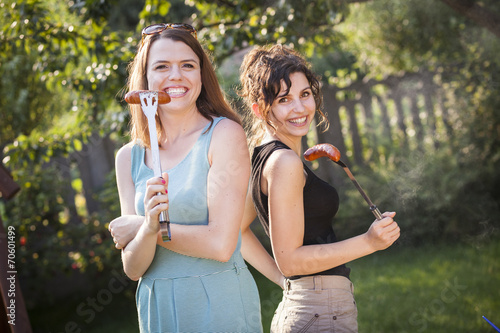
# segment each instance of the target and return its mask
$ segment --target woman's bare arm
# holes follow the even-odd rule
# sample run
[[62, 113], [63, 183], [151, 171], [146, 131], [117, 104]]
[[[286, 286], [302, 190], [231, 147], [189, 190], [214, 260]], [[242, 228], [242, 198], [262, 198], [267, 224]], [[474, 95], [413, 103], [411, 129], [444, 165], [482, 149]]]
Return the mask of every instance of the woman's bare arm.
[[284, 276], [279, 270], [276, 263], [250, 228], [250, 225], [257, 216], [251, 195], [251, 190], [249, 190], [247, 195], [244, 214], [241, 227], [242, 237], [242, 241], [241, 252], [245, 260], [253, 267], [270, 280], [283, 288], [284, 280]]
[[270, 212], [270, 234], [274, 256], [281, 271], [285, 276], [304, 275], [312, 274], [332, 268], [389, 247], [399, 236], [399, 227], [393, 220], [395, 213], [384, 213], [384, 219], [374, 222], [366, 233], [352, 238], [331, 244], [309, 245], [303, 246], [304, 226], [303, 189], [305, 181], [302, 162], [294, 152], [289, 150], [279, 150], [271, 155], [270, 159], [266, 163], [264, 170], [268, 188]]
[[185, 255], [216, 260], [224, 262], [229, 260], [236, 247], [245, 203], [246, 192], [250, 171], [250, 160], [244, 131], [240, 125], [228, 119], [224, 119], [217, 124], [214, 130], [210, 147], [209, 158], [211, 165], [208, 177], [208, 191], [207, 195], [209, 214], [209, 220], [208, 225], [183, 225], [171, 224], [172, 240], [169, 242], [163, 242], [158, 234], [158, 244], [168, 249]]

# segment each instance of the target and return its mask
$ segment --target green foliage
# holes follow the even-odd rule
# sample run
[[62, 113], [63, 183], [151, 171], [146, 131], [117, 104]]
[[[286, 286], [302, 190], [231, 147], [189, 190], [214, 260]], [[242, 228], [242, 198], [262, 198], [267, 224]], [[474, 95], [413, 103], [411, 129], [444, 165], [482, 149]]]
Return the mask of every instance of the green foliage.
[[[2, 8], [0, 26], [0, 90], [2, 98], [0, 98], [0, 109], [2, 113], [3, 124], [0, 136], [0, 149], [8, 142], [12, 142], [19, 134], [28, 134], [44, 120], [45, 110], [49, 99], [46, 85], [40, 83], [41, 79], [40, 73], [35, 70], [39, 60], [32, 52], [26, 52], [27, 46], [25, 42], [29, 35], [23, 31], [24, 23], [20, 23], [23, 18], [22, 13], [14, 10], [16, 3], [2, 3]], [[33, 100], [32, 94], [40, 97]]]
[[[483, 28], [461, 16], [442, 3], [433, 1], [374, 1], [353, 8], [345, 23], [339, 26], [339, 31], [345, 33], [344, 48], [349, 47], [356, 62], [349, 69], [337, 69], [337, 77], [328, 81], [341, 87], [349, 85], [364, 77], [365, 81], [372, 78], [380, 80], [389, 75], [401, 71], [407, 73], [433, 73], [437, 96], [443, 96], [443, 106], [449, 114], [450, 128], [446, 129], [438, 124], [436, 135], [440, 144], [433, 147], [424, 142], [414, 142], [406, 152], [403, 143], [393, 156], [384, 163], [370, 163], [371, 170], [360, 168], [357, 176], [382, 210], [398, 211], [397, 220], [402, 225], [404, 242], [413, 243], [433, 241], [439, 238], [458, 239], [467, 239], [484, 235], [498, 227], [499, 205], [498, 177], [499, 157], [500, 99], [494, 88], [499, 80], [500, 62], [496, 55], [500, 46], [500, 41]], [[349, 235], [364, 232], [367, 226], [365, 215], [352, 213], [366, 210], [357, 192], [347, 189], [346, 196], [347, 206], [342, 207], [340, 224]], [[497, 5], [487, 0], [488, 8], [494, 13], [499, 13]], [[403, 132], [393, 136], [393, 145], [397, 146]], [[371, 148], [368, 136], [364, 138], [364, 145]], [[442, 121], [442, 113], [435, 111], [435, 115]], [[384, 140], [380, 132], [376, 139]], [[416, 145], [421, 146], [420, 150], [411, 148]], [[409, 125], [407, 131], [416, 130]], [[427, 119], [423, 117], [419, 120], [425, 123]]]
[[[68, 206], [67, 196], [77, 195], [77, 203], [83, 200], [81, 188], [68, 186], [68, 166], [55, 161], [44, 164], [35, 163], [22, 166], [16, 174], [21, 190], [7, 205], [7, 215], [1, 217], [7, 224], [15, 227], [16, 238], [19, 242], [16, 262], [25, 295], [31, 295], [27, 299], [27, 304], [30, 308], [41, 301], [48, 303], [55, 302], [54, 289], [48, 288], [40, 288], [40, 284], [46, 284], [56, 278], [63, 279], [78, 273], [83, 273], [94, 281], [89, 290], [93, 289], [108, 278], [105, 272], [111, 269], [121, 272], [121, 263], [119, 253], [114, 247], [107, 229], [109, 221], [119, 214], [119, 203], [113, 174], [109, 175], [108, 183], [97, 198], [107, 207], [106, 213], [95, 215], [77, 214], [77, 207]], [[85, 205], [80, 202], [80, 208]]]
[[[414, 152], [401, 158], [401, 162], [392, 168], [372, 170], [353, 168], [353, 172], [358, 181], [381, 211], [397, 211], [396, 219], [401, 229], [401, 237], [398, 241], [404, 245], [420, 245], [439, 241], [470, 242], [488, 238], [500, 229], [500, 222], [498, 218], [500, 210], [498, 186], [500, 179], [492, 163], [479, 168], [480, 160], [479, 155], [474, 152], [449, 154], [450, 152], [439, 151], [432, 154]], [[346, 178], [341, 189], [341, 205], [339, 213], [334, 222], [334, 227], [340, 239], [345, 239], [366, 232], [374, 218], [359, 193], [340, 170], [338, 177]]]
[[[39, 131], [44, 142], [49, 143], [53, 141], [51, 137], [44, 137], [43, 133], [52, 123], [54, 119], [70, 112], [78, 112], [78, 123], [73, 127], [79, 129], [67, 132], [71, 135], [73, 131], [88, 131], [107, 118], [106, 110], [116, 108], [115, 97], [123, 85], [126, 65], [122, 58], [131, 59], [133, 50], [122, 43], [126, 35], [112, 32], [104, 34], [104, 26], [98, 26], [90, 20], [82, 21], [90, 12], [81, 8], [78, 12], [84, 16], [78, 17], [71, 13], [69, 6], [61, 5], [56, 1], [26, 1], [3, 3], [0, 40], [0, 53], [2, 61], [0, 69], [0, 112], [6, 121], [5, 128], [0, 135], [1, 148], [13, 142], [19, 134], [30, 135], [35, 128]], [[100, 22], [103, 18], [99, 16], [95, 19]], [[50, 110], [50, 116], [46, 113]]]
[[493, 197], [494, 184], [499, 182], [498, 176], [491, 170], [477, 167], [478, 159], [475, 153], [457, 154], [450, 158], [449, 154], [437, 154], [433, 156], [424, 156], [417, 154], [408, 158], [390, 177], [390, 184], [396, 199], [394, 204], [402, 210], [402, 215], [398, 216], [403, 232], [403, 240], [409, 243], [424, 243], [441, 239], [458, 240], [464, 240], [484, 237], [500, 227], [499, 221], [495, 217], [499, 213], [498, 198]]
[[[120, 95], [126, 83], [127, 65], [133, 57], [143, 26], [158, 22], [190, 22], [199, 30], [198, 37], [219, 64], [228, 59], [232, 71], [222, 72], [221, 81], [228, 81], [225, 87], [234, 87], [239, 64], [229, 56], [252, 45], [278, 42], [291, 45], [313, 59], [316, 71], [323, 76], [325, 84], [346, 87], [353, 83], [405, 73], [432, 72], [443, 98], [443, 105], [450, 113], [453, 136], [441, 135], [441, 146], [433, 150], [426, 146], [423, 151], [405, 151], [400, 136], [380, 139], [386, 149], [384, 158], [370, 160], [369, 170], [353, 168], [356, 177], [382, 210], [396, 210], [403, 230], [403, 242], [407, 244], [431, 241], [441, 238], [475, 241], [499, 228], [500, 179], [496, 172], [500, 167], [500, 98], [497, 93], [500, 71], [500, 43], [491, 33], [437, 1], [382, 0], [353, 5], [339, 1], [276, 0], [170, 1], [112, 1], [0, 0], [0, 156], [22, 189], [14, 199], [2, 205], [2, 218], [10, 225], [14, 225], [24, 243], [19, 250], [19, 270], [33, 303], [44, 296], [40, 281], [49, 281], [56, 274], [85, 274], [92, 280], [106, 279], [106, 269], [115, 268], [121, 272], [119, 256], [110, 241], [106, 224], [120, 213], [113, 172], [94, 197], [105, 208], [92, 215], [87, 210], [83, 185], [74, 156], [80, 154], [93, 133], [112, 136], [119, 145], [127, 139], [128, 112]], [[346, 235], [364, 232], [373, 218], [357, 192], [346, 181], [338, 230]], [[376, 154], [377, 148], [365, 137], [365, 156]], [[492, 0], [480, 2], [498, 14], [499, 4]], [[343, 100], [356, 98], [356, 90], [339, 92]], [[391, 153], [385, 145], [396, 147]]]
[[108, 210], [98, 215], [88, 215], [82, 187], [72, 188], [71, 184], [78, 184], [79, 176], [76, 168], [67, 158], [81, 151], [93, 132], [108, 132], [112, 130], [122, 134], [127, 122], [114, 97], [124, 84], [126, 62], [121, 58], [130, 59], [133, 51], [123, 41], [128, 33], [106, 32], [106, 8], [97, 8], [103, 1], [70, 3], [62, 3], [55, 1], [0, 2], [1, 13], [0, 30], [0, 110], [2, 121], [0, 136], [0, 155], [21, 187], [21, 192], [3, 207], [3, 220], [9, 225], [15, 226], [20, 245], [17, 260], [24, 291], [29, 297], [28, 306], [32, 306], [41, 300], [54, 301], [53, 289], [39, 287], [53, 280], [84, 273], [96, 281], [105, 276], [105, 268], [115, 267], [121, 272], [119, 256], [110, 239], [107, 224], [119, 211], [114, 179], [103, 190], [107, 197], [98, 198], [103, 204], [108, 198]]
[[[260, 45], [268, 43], [279, 43], [291, 45], [311, 56], [316, 52], [320, 52], [332, 48], [339, 37], [333, 26], [339, 23], [349, 13], [347, 5], [341, 2], [323, 1], [310, 2], [305, 0], [283, 1], [191, 1], [187, 3], [198, 10], [191, 17], [199, 31], [199, 37], [214, 54], [217, 61], [221, 61], [235, 52], [251, 45]], [[318, 11], [326, 15], [317, 15]]]
[[382, 72], [388, 70], [404, 70], [412, 72], [420, 66], [433, 66], [439, 60], [450, 63], [462, 62], [463, 34], [466, 26], [464, 18], [457, 15], [447, 6], [441, 2], [428, 0], [422, 1], [371, 1], [365, 6], [353, 11], [347, 22], [345, 31], [349, 36], [349, 42], [354, 41], [354, 45], [359, 53], [359, 59], [365, 61], [370, 60], [369, 69]]

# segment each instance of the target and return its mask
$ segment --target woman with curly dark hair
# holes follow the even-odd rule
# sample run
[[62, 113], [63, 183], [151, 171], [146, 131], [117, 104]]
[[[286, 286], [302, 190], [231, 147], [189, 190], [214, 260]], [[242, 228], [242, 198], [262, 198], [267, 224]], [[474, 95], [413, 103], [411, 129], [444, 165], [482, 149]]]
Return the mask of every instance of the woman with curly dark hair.
[[275, 281], [279, 279], [268, 257], [248, 226], [257, 215], [270, 238], [273, 255], [279, 269], [285, 278], [283, 296], [272, 321], [271, 332], [357, 332], [357, 307], [354, 299], [353, 285], [349, 278], [350, 270], [345, 263], [389, 247], [399, 236], [399, 227], [393, 219], [395, 212], [385, 212], [383, 220], [374, 221], [366, 233], [346, 240], [337, 240], [331, 222], [339, 207], [339, 198], [336, 189], [316, 176], [302, 161], [302, 138], [307, 134], [315, 116], [323, 123], [328, 123], [320, 109], [322, 100], [319, 80], [312, 71], [308, 62], [296, 51], [281, 45], [254, 48], [247, 54], [241, 66], [240, 75], [242, 86], [240, 94], [245, 100], [254, 117], [251, 138], [253, 148], [251, 181], [242, 228], [243, 240], [242, 252], [245, 260]]

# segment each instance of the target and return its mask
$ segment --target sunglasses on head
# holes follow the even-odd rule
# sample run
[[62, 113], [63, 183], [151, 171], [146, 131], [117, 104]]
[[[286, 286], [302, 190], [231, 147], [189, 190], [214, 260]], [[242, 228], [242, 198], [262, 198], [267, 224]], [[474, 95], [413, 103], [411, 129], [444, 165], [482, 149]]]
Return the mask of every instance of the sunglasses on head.
[[170, 29], [177, 29], [186, 31], [190, 33], [196, 38], [197, 38], [197, 33], [194, 27], [188, 24], [182, 23], [161, 23], [159, 24], [154, 24], [144, 28], [142, 31], [142, 43], [144, 42], [144, 38], [149, 35], [159, 34], [160, 33], [165, 30]]

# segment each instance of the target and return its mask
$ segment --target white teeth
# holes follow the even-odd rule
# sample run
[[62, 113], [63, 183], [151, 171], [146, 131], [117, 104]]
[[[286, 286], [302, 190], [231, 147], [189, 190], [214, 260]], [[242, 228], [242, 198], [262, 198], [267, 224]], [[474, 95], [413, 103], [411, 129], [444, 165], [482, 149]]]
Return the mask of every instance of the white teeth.
[[170, 88], [165, 91], [170, 95], [182, 94], [186, 92], [186, 89], [184, 88]]
[[294, 119], [292, 120], [288, 120], [293, 123], [298, 124], [302, 123], [306, 121], [307, 117], [303, 117], [301, 118]]

